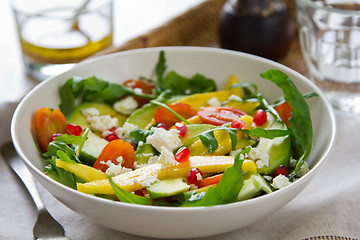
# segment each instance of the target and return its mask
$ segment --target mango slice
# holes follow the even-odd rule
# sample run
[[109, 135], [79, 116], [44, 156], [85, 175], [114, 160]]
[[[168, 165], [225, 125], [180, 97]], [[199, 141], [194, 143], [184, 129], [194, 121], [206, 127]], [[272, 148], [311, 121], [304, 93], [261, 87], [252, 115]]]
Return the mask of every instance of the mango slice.
[[88, 182], [94, 181], [96, 180], [107, 179], [107, 175], [103, 172], [99, 170], [89, 166], [83, 164], [68, 162], [63, 161], [56, 159], [56, 166], [60, 168], [62, 168], [69, 172], [73, 173], [80, 178]]

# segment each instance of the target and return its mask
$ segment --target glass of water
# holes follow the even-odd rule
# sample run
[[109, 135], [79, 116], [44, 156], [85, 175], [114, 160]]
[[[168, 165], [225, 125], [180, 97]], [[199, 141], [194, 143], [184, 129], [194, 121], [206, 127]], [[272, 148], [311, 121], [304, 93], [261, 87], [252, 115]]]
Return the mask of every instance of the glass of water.
[[12, 7], [16, 21], [20, 45], [26, 70], [30, 76], [40, 81], [52, 76], [59, 74], [71, 68], [74, 64], [83, 60], [108, 46], [112, 45], [113, 37], [113, 0], [11, 0]]
[[344, 112], [360, 113], [360, 2], [356, 0], [296, 0], [297, 4], [297, 15], [299, 27], [299, 36], [301, 48], [309, 70], [311, 80], [315, 82], [325, 93], [335, 109]]

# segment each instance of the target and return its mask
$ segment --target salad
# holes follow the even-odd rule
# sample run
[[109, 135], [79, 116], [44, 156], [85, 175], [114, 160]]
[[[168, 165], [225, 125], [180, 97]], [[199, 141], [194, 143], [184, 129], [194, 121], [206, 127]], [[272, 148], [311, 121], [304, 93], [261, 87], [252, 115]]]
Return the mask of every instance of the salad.
[[46, 162], [45, 173], [57, 181], [81, 192], [108, 199], [129, 203], [158, 206], [190, 207], [197, 206], [209, 206], [241, 201], [270, 193], [289, 185], [308, 171], [307, 159], [313, 144], [313, 132], [309, 108], [305, 99], [317, 95], [313, 93], [301, 94], [288, 76], [279, 70], [269, 70], [259, 75], [265, 80], [271, 81], [283, 91], [284, 96], [271, 105], [258, 90], [256, 84], [239, 82], [235, 75], [230, 75], [225, 90], [217, 91], [215, 81], [200, 74], [196, 74], [190, 78], [185, 77], [174, 71], [167, 71], [165, 52], [161, 51], [155, 68], [156, 80], [145, 78], [130, 79], [121, 84], [108, 82], [94, 76], [86, 78], [73, 77], [67, 80], [59, 89], [60, 101], [59, 110], [43, 107], [36, 112], [33, 121], [34, 138], [39, 150]]

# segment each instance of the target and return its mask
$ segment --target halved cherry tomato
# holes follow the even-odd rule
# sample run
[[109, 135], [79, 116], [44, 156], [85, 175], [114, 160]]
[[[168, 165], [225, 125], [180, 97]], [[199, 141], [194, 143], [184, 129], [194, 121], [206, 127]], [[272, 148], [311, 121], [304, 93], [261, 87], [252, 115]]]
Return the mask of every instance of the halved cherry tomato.
[[[152, 93], [152, 91], [155, 87], [155, 85], [149, 82], [144, 81], [140, 80], [129, 79], [123, 83], [123, 85], [129, 88], [135, 89], [137, 88], [141, 89], [143, 93], [150, 94]], [[134, 98], [137, 102], [138, 103], [138, 107], [140, 107], [145, 104], [148, 103], [149, 103], [150, 100], [138, 96], [134, 96]]]
[[[180, 119], [179, 119], [173, 114], [164, 108], [160, 107], [155, 111], [154, 116], [154, 120], [158, 123], [166, 124], [165, 125], [166, 127], [171, 128], [176, 122], [180, 122]], [[168, 105], [168, 107], [169, 107], [177, 113], [186, 119], [187, 119], [196, 115], [197, 114], [196, 110], [192, 109], [188, 104], [178, 103], [172, 105]]]
[[205, 123], [220, 126], [218, 125], [222, 125], [226, 123], [230, 123], [234, 121], [239, 121], [240, 117], [241, 117], [247, 114], [246, 113], [237, 109], [232, 108], [228, 107], [202, 107], [198, 112], [198, 114], [202, 121]]
[[61, 134], [66, 133], [67, 123], [66, 118], [60, 110], [44, 107], [39, 109], [35, 114], [34, 119], [34, 126], [36, 138], [40, 148], [42, 152], [47, 152], [48, 145], [53, 139], [53, 134]]
[[289, 126], [289, 122], [288, 121], [291, 116], [292, 109], [289, 103], [287, 102], [285, 102], [273, 108], [278, 112], [278, 113], [283, 121], [287, 126]]
[[108, 169], [109, 166], [105, 163], [110, 160], [113, 164], [117, 165], [120, 163], [116, 160], [121, 156], [123, 158], [123, 162], [122, 162], [121, 166], [128, 168], [133, 168], [134, 164], [135, 156], [135, 152], [133, 147], [131, 144], [120, 139], [119, 139], [111, 141], [107, 144], [101, 152], [94, 165], [94, 168], [98, 169], [104, 172]]
[[196, 184], [199, 188], [215, 184], [219, 184], [218, 183], [222, 177], [223, 175], [223, 173], [215, 175], [214, 175], [203, 179], [198, 181]]

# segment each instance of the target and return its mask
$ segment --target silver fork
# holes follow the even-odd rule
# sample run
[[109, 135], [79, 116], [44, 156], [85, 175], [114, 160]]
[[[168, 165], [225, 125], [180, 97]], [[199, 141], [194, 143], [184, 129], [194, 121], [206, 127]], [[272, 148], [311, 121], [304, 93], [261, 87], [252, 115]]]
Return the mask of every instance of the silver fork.
[[41, 199], [37, 189], [33, 178], [30, 173], [22, 162], [20, 158], [17, 154], [13, 146], [12, 142], [7, 142], [1, 146], [1, 152], [4, 159], [22, 181], [26, 187], [32, 198], [37, 208], [38, 212], [37, 220], [34, 226], [33, 230], [33, 234], [35, 239], [44, 240], [65, 240], [70, 238], [65, 237], [63, 227], [49, 214], [44, 205]]

